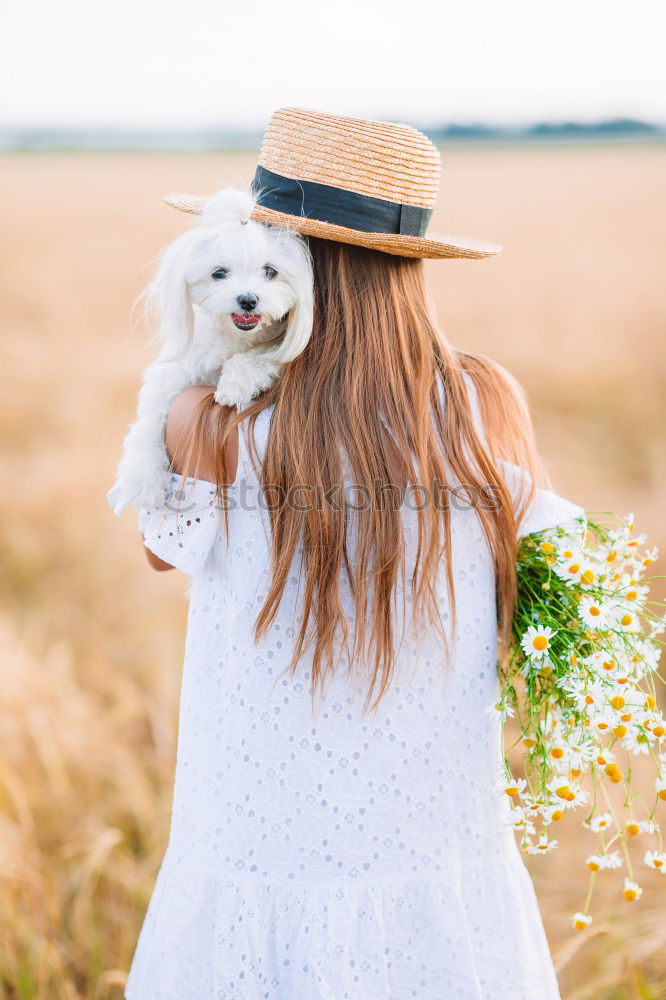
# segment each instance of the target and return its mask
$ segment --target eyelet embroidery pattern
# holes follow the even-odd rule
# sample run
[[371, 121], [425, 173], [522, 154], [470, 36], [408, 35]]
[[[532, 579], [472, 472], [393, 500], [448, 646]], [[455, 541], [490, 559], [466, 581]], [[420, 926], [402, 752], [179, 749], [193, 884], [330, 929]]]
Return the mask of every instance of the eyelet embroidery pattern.
[[171, 492], [161, 507], [150, 510], [144, 509], [139, 511], [138, 528], [144, 535], [144, 544], [162, 559], [191, 576], [201, 571], [210, 554], [221, 527], [216, 489], [214, 484], [188, 477], [181, 489], [181, 475], [173, 473], [171, 477]]
[[[344, 656], [311, 716], [309, 658], [304, 656], [293, 675], [285, 671], [300, 618], [301, 577], [294, 568], [273, 628], [259, 644], [253, 642], [254, 622], [271, 578], [268, 515], [263, 507], [231, 506], [227, 544], [213, 485], [195, 479], [181, 509], [140, 512], [140, 525], [150, 550], [190, 575], [188, 626], [179, 715], [178, 746], [170, 838], [140, 934], [126, 988], [127, 1000], [540, 1000], [558, 1000], [559, 993], [532, 883], [515, 841], [509, 805], [495, 791], [502, 777], [499, 727], [484, 709], [498, 697], [494, 575], [489, 548], [475, 511], [452, 509], [452, 539], [458, 611], [453, 670], [444, 671], [438, 635], [415, 636], [407, 617], [394, 681], [375, 714], [361, 713], [366, 681], [349, 677]], [[569, 502], [540, 490], [530, 514], [530, 525], [569, 515]], [[244, 434], [240, 433], [238, 481], [257, 483]], [[265, 447], [271, 408], [258, 418], [255, 433], [259, 456]], [[445, 621], [449, 615], [443, 579], [438, 601]], [[342, 599], [352, 614], [348, 588], [342, 585]], [[406, 544], [415, 543], [408, 525]]]

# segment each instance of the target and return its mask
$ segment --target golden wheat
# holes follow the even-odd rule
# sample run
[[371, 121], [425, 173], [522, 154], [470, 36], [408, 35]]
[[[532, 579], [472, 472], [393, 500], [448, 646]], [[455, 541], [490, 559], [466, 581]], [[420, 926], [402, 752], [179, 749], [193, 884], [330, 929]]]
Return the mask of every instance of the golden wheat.
[[[161, 195], [176, 189], [205, 193], [225, 184], [246, 184], [252, 175], [254, 154], [194, 155], [13, 154], [0, 160], [1, 255], [0, 308], [5, 321], [2, 410], [2, 603], [0, 611], [2, 754], [0, 765], [0, 981], [7, 1000], [108, 1000], [119, 997], [168, 833], [186, 608], [186, 577], [150, 571], [131, 510], [116, 521], [105, 500], [135, 402], [141, 368], [148, 362], [142, 330], [129, 331], [128, 312], [156, 254], [185, 224], [183, 217], [161, 205]], [[666, 548], [663, 520], [665, 409], [663, 260], [666, 256], [666, 228], [656, 215], [666, 202], [666, 148], [652, 147], [537, 148], [444, 151], [443, 185], [432, 230], [498, 240], [505, 250], [497, 260], [431, 262], [427, 266], [441, 321], [454, 344], [489, 353], [516, 372], [530, 393], [540, 436], [558, 491], [590, 509], [635, 510], [638, 527]], [[567, 1000], [628, 1000], [666, 997], [665, 879], [656, 878], [641, 903], [630, 909], [609, 880], [596, 897], [594, 930], [572, 937], [567, 918], [578, 906], [588, 877], [574, 844], [530, 865]], [[559, 839], [583, 836], [574, 824]]]

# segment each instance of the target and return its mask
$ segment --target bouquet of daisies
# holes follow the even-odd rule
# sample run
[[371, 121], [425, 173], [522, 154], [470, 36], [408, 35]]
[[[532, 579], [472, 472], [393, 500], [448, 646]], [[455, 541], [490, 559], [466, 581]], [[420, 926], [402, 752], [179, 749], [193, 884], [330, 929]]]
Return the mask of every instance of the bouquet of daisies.
[[[635, 537], [633, 515], [614, 519], [614, 526], [580, 518], [561, 526], [525, 536], [520, 543], [517, 566], [518, 594], [511, 648], [505, 665], [500, 672], [500, 700], [496, 707], [503, 724], [508, 717], [515, 717], [524, 754], [524, 777], [514, 778], [507, 755], [504, 760], [507, 781], [502, 791], [510, 798], [523, 850], [531, 854], [545, 854], [558, 845], [550, 833], [568, 809], [584, 809], [583, 825], [592, 837], [586, 864], [591, 874], [585, 906], [570, 919], [579, 930], [591, 923], [590, 906], [596, 875], [606, 869], [624, 869], [623, 898], [635, 901], [643, 894], [628, 845], [641, 842], [642, 863], [666, 874], [666, 855], [655, 813], [660, 799], [666, 801], [666, 722], [658, 707], [655, 685], [664, 679], [657, 672], [664, 621], [649, 598], [646, 571], [658, 556], [655, 549], [645, 549], [645, 536]], [[655, 768], [654, 795], [644, 802], [632, 785], [632, 761], [637, 755], [646, 757]], [[622, 785], [622, 802], [611, 789]]]

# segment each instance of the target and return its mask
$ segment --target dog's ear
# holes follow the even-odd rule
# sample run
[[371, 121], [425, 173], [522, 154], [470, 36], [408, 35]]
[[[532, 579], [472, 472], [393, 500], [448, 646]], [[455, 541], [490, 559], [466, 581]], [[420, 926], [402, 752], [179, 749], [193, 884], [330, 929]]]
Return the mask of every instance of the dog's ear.
[[156, 338], [161, 345], [160, 361], [176, 361], [182, 359], [192, 339], [194, 328], [194, 314], [186, 278], [186, 268], [195, 244], [202, 238], [199, 231], [187, 231], [176, 238], [162, 253], [158, 268], [147, 289], [147, 298], [150, 305], [159, 315], [159, 323], [156, 333]]
[[297, 292], [296, 303], [288, 313], [285, 332], [277, 348], [270, 354], [277, 363], [286, 363], [298, 357], [306, 347], [311, 337], [313, 325], [313, 281], [312, 262], [308, 249], [299, 238], [289, 234], [291, 263], [291, 281]]
[[300, 355], [307, 345], [311, 336], [313, 323], [313, 307], [312, 298], [310, 294], [309, 301], [299, 300], [290, 311], [287, 317], [287, 323], [285, 333], [274, 354], [274, 360], [280, 363], [285, 363], [293, 360]]

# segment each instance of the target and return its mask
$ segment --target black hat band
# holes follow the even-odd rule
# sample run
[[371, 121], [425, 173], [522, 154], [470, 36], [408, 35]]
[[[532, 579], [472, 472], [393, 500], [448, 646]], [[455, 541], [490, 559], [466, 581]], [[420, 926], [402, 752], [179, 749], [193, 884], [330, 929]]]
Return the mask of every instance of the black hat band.
[[258, 193], [258, 204], [273, 210], [298, 217], [303, 217], [368, 233], [380, 233], [423, 237], [426, 231], [433, 209], [399, 203], [349, 191], [326, 184], [289, 178], [258, 165], [252, 183], [253, 192]]

